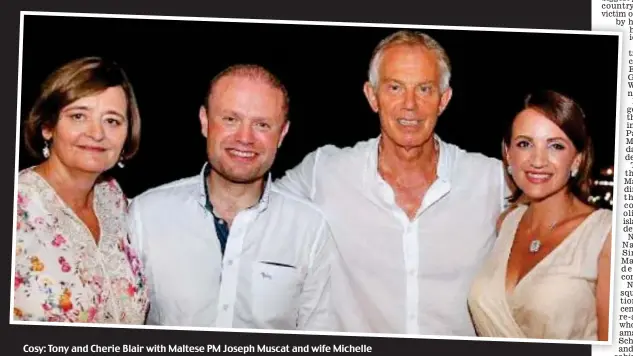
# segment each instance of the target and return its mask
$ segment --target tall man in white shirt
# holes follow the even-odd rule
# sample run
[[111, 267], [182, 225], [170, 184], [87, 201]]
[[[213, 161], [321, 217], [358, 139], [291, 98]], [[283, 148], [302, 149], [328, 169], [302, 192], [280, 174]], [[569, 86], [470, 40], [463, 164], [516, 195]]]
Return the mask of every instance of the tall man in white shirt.
[[202, 134], [206, 137], [208, 160], [200, 174], [153, 188], [133, 199], [129, 214], [129, 223], [133, 244], [140, 252], [149, 284], [151, 299], [148, 323], [161, 325], [300, 330], [336, 330], [330, 308], [330, 263], [332, 243], [329, 229], [321, 213], [308, 201], [278, 190], [271, 180], [269, 170], [289, 127], [287, 119], [288, 95], [280, 81], [264, 68], [252, 65], [237, 65], [226, 69], [211, 81], [206, 101], [199, 111]]
[[386, 38], [375, 49], [364, 91], [372, 110], [379, 115], [381, 127], [381, 136], [344, 148], [327, 145], [314, 151], [276, 183], [288, 190], [308, 198], [320, 207], [326, 216], [339, 252], [332, 274], [332, 296], [338, 318], [344, 331], [359, 332], [475, 336], [467, 305], [467, 297], [472, 278], [494, 242], [496, 221], [504, 206], [506, 189], [502, 161], [466, 151], [442, 140], [434, 132], [438, 118], [451, 100], [450, 62], [443, 48], [428, 35], [402, 30]]

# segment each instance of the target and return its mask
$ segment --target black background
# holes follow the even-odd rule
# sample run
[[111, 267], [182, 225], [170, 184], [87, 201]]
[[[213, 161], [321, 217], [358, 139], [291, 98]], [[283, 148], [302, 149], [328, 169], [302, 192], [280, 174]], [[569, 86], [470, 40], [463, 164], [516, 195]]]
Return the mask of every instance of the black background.
[[[520, 3], [498, 0], [421, 2], [391, 0], [387, 3], [347, 2], [324, 0], [312, 3], [287, 1], [258, 2], [254, 1], [204, 2], [189, 0], [162, 3], [157, 1], [93, 2], [62, 0], [52, 2], [37, 0], [4, 3], [0, 25], [2, 44], [0, 87], [3, 91], [0, 106], [4, 119], [0, 131], [5, 137], [0, 143], [2, 165], [16, 167], [16, 119], [22, 106], [16, 105], [19, 67], [20, 10], [73, 11], [108, 13], [284, 19], [383, 22], [387, 23], [416, 24], [524, 27], [587, 30], [591, 29], [590, 0], [535, 0], [528, 3]], [[373, 354], [418, 354], [462, 355], [470, 352], [489, 355], [560, 355], [564, 354], [591, 355], [591, 346], [547, 344], [404, 339], [282, 335], [172, 331], [8, 325], [4, 323], [2, 342], [7, 350], [22, 352], [23, 345], [76, 345], [95, 344], [106, 345], [171, 343], [190, 344], [224, 343], [239, 344], [309, 343], [313, 344], [343, 342], [357, 345], [366, 344], [374, 346]], [[92, 41], [83, 28], [71, 28], [59, 37], [49, 37], [49, 52], [40, 54], [42, 58], [29, 60], [40, 63], [22, 74], [29, 75], [32, 87], [57, 65], [87, 48], [79, 46], [73, 54], [72, 43], [85, 45]], [[9, 237], [13, 235], [14, 195], [14, 169], [8, 170], [3, 176], [0, 200], [6, 239], [4, 247], [9, 249], [5, 256], [13, 255]], [[139, 172], [143, 155], [123, 173], [126, 189], [137, 192], [144, 187], [130, 183], [133, 172]], [[610, 69], [591, 65], [577, 73], [578, 77], [591, 78]], [[494, 95], [507, 89], [499, 87], [497, 91], [485, 95], [490, 108], [498, 104]], [[204, 42], [209, 48], [223, 36], [213, 33], [206, 36]], [[185, 121], [195, 121], [196, 102], [191, 109], [180, 108], [188, 117]], [[156, 66], [156, 86], [161, 83], [160, 77], [171, 71]], [[144, 181], [148, 186], [168, 178], [161, 175]], [[162, 162], [164, 170], [173, 171], [174, 176], [187, 173], [179, 169], [169, 170], [167, 161]], [[10, 271], [11, 259], [5, 263], [8, 284], [13, 283]], [[360, 81], [364, 80], [364, 74], [355, 74], [358, 81], [356, 95], [360, 96]], [[578, 54], [578, 59], [592, 52], [595, 48], [584, 48]], [[302, 136], [295, 124], [289, 138]], [[36, 36], [44, 36], [55, 29], [43, 28]], [[614, 90], [610, 86], [593, 88], [594, 92]], [[326, 102], [334, 96], [319, 93], [318, 98]], [[475, 120], [480, 120], [488, 128], [483, 113], [477, 113]], [[368, 60], [369, 48], [363, 48], [362, 62]], [[29, 85], [25, 82], [24, 101], [32, 100], [27, 91]], [[138, 92], [152, 83], [136, 83]], [[208, 50], [201, 52], [208, 58], [213, 58], [215, 53]], [[138, 64], [142, 68], [151, 68], [154, 61], [149, 59], [148, 64]], [[483, 53], [475, 48], [469, 61]], [[9, 287], [3, 304], [9, 309]], [[183, 88], [171, 87], [166, 90], [176, 94]], [[482, 95], [477, 91], [460, 94], [465, 96]], [[355, 62], [350, 70], [361, 70], [362, 66]], [[308, 135], [313, 145], [319, 140], [316, 136]], [[360, 104], [364, 98], [348, 99]], [[318, 48], [324, 45], [320, 40], [313, 44]], [[133, 58], [118, 58], [124, 64]], [[356, 111], [354, 115], [370, 115], [366, 108], [365, 114]], [[282, 151], [282, 155], [293, 156], [292, 152]], [[142, 107], [149, 106], [143, 97]], [[507, 72], [514, 74], [520, 71], [511, 69]], [[99, 47], [97, 42], [92, 42], [92, 47]], [[128, 73], [138, 70], [128, 67]], [[338, 56], [343, 60], [349, 53]], [[135, 81], [138, 74], [130, 73]], [[144, 138], [144, 143], [149, 140], [148, 133]], [[294, 154], [295, 160], [303, 154]], [[320, 78], [312, 75], [312, 81]], [[332, 114], [340, 109], [332, 108]], [[199, 159], [205, 159], [201, 151]], [[70, 51], [64, 55], [62, 49]]]
[[[291, 128], [272, 170], [275, 177], [297, 164], [309, 152], [324, 144], [348, 146], [379, 134], [378, 117], [371, 111], [362, 91], [372, 50], [379, 41], [398, 28], [381, 28], [282, 24], [199, 22], [155, 20], [58, 17], [29, 15], [24, 23], [21, 118], [25, 119], [43, 80], [56, 67], [77, 57], [95, 55], [113, 58], [125, 68], [136, 91], [142, 119], [142, 142], [139, 155], [123, 169], [114, 171], [128, 196], [132, 197], [148, 188], [173, 180], [198, 173], [206, 157], [204, 138], [201, 134], [198, 113], [210, 78], [225, 67], [237, 63], [254, 63], [263, 65], [279, 76], [289, 91]], [[438, 40], [445, 48], [452, 61], [453, 98], [438, 124], [437, 131], [440, 137], [465, 149], [500, 158], [501, 137], [507, 123], [520, 109], [524, 97], [530, 90], [544, 88], [559, 90], [574, 97], [585, 110], [596, 145], [596, 169], [613, 166], [617, 86], [618, 38], [614, 36], [471, 31], [457, 30], [423, 30]], [[20, 169], [35, 163], [22, 148], [20, 155]], [[73, 41], [59, 41], [73, 33]]]

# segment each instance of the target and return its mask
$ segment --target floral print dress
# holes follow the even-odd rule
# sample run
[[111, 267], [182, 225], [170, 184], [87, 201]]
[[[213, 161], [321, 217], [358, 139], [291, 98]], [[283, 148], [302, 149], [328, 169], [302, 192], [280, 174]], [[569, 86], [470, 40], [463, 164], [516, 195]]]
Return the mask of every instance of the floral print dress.
[[128, 324], [143, 324], [148, 306], [146, 282], [140, 262], [128, 241], [126, 223], [127, 199], [114, 179], [98, 182], [94, 189], [94, 209], [100, 224], [100, 238], [98, 244], [87, 227], [67, 205], [60, 199], [52, 187], [31, 167], [20, 172], [18, 178], [17, 212], [14, 288], [14, 320], [35, 321]]

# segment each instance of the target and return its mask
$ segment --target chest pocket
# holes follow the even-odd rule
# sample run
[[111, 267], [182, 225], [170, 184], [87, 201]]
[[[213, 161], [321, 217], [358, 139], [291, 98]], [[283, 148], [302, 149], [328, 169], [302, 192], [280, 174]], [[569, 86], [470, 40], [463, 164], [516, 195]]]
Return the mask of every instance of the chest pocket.
[[265, 323], [267, 326], [275, 328], [295, 328], [299, 307], [299, 298], [302, 286], [302, 277], [299, 269], [291, 266], [281, 265], [274, 262], [256, 262], [252, 264], [251, 279], [251, 287], [252, 309], [253, 317], [260, 323]]

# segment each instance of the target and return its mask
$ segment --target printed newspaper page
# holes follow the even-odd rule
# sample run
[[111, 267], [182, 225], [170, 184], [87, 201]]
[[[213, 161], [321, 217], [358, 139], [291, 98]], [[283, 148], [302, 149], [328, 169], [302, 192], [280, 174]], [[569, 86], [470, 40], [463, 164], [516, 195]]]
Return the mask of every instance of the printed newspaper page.
[[[633, 0], [592, 0], [592, 31], [616, 31], [621, 33], [621, 58], [618, 124], [615, 152], [614, 195], [614, 210], [616, 214], [613, 265], [614, 273], [612, 319], [612, 346], [593, 346], [593, 354], [599, 356], [615, 355], [624, 356], [633, 355], [633, 44]], [[600, 68], [595, 68], [582, 75], [587, 75], [591, 72], [600, 73]]]

